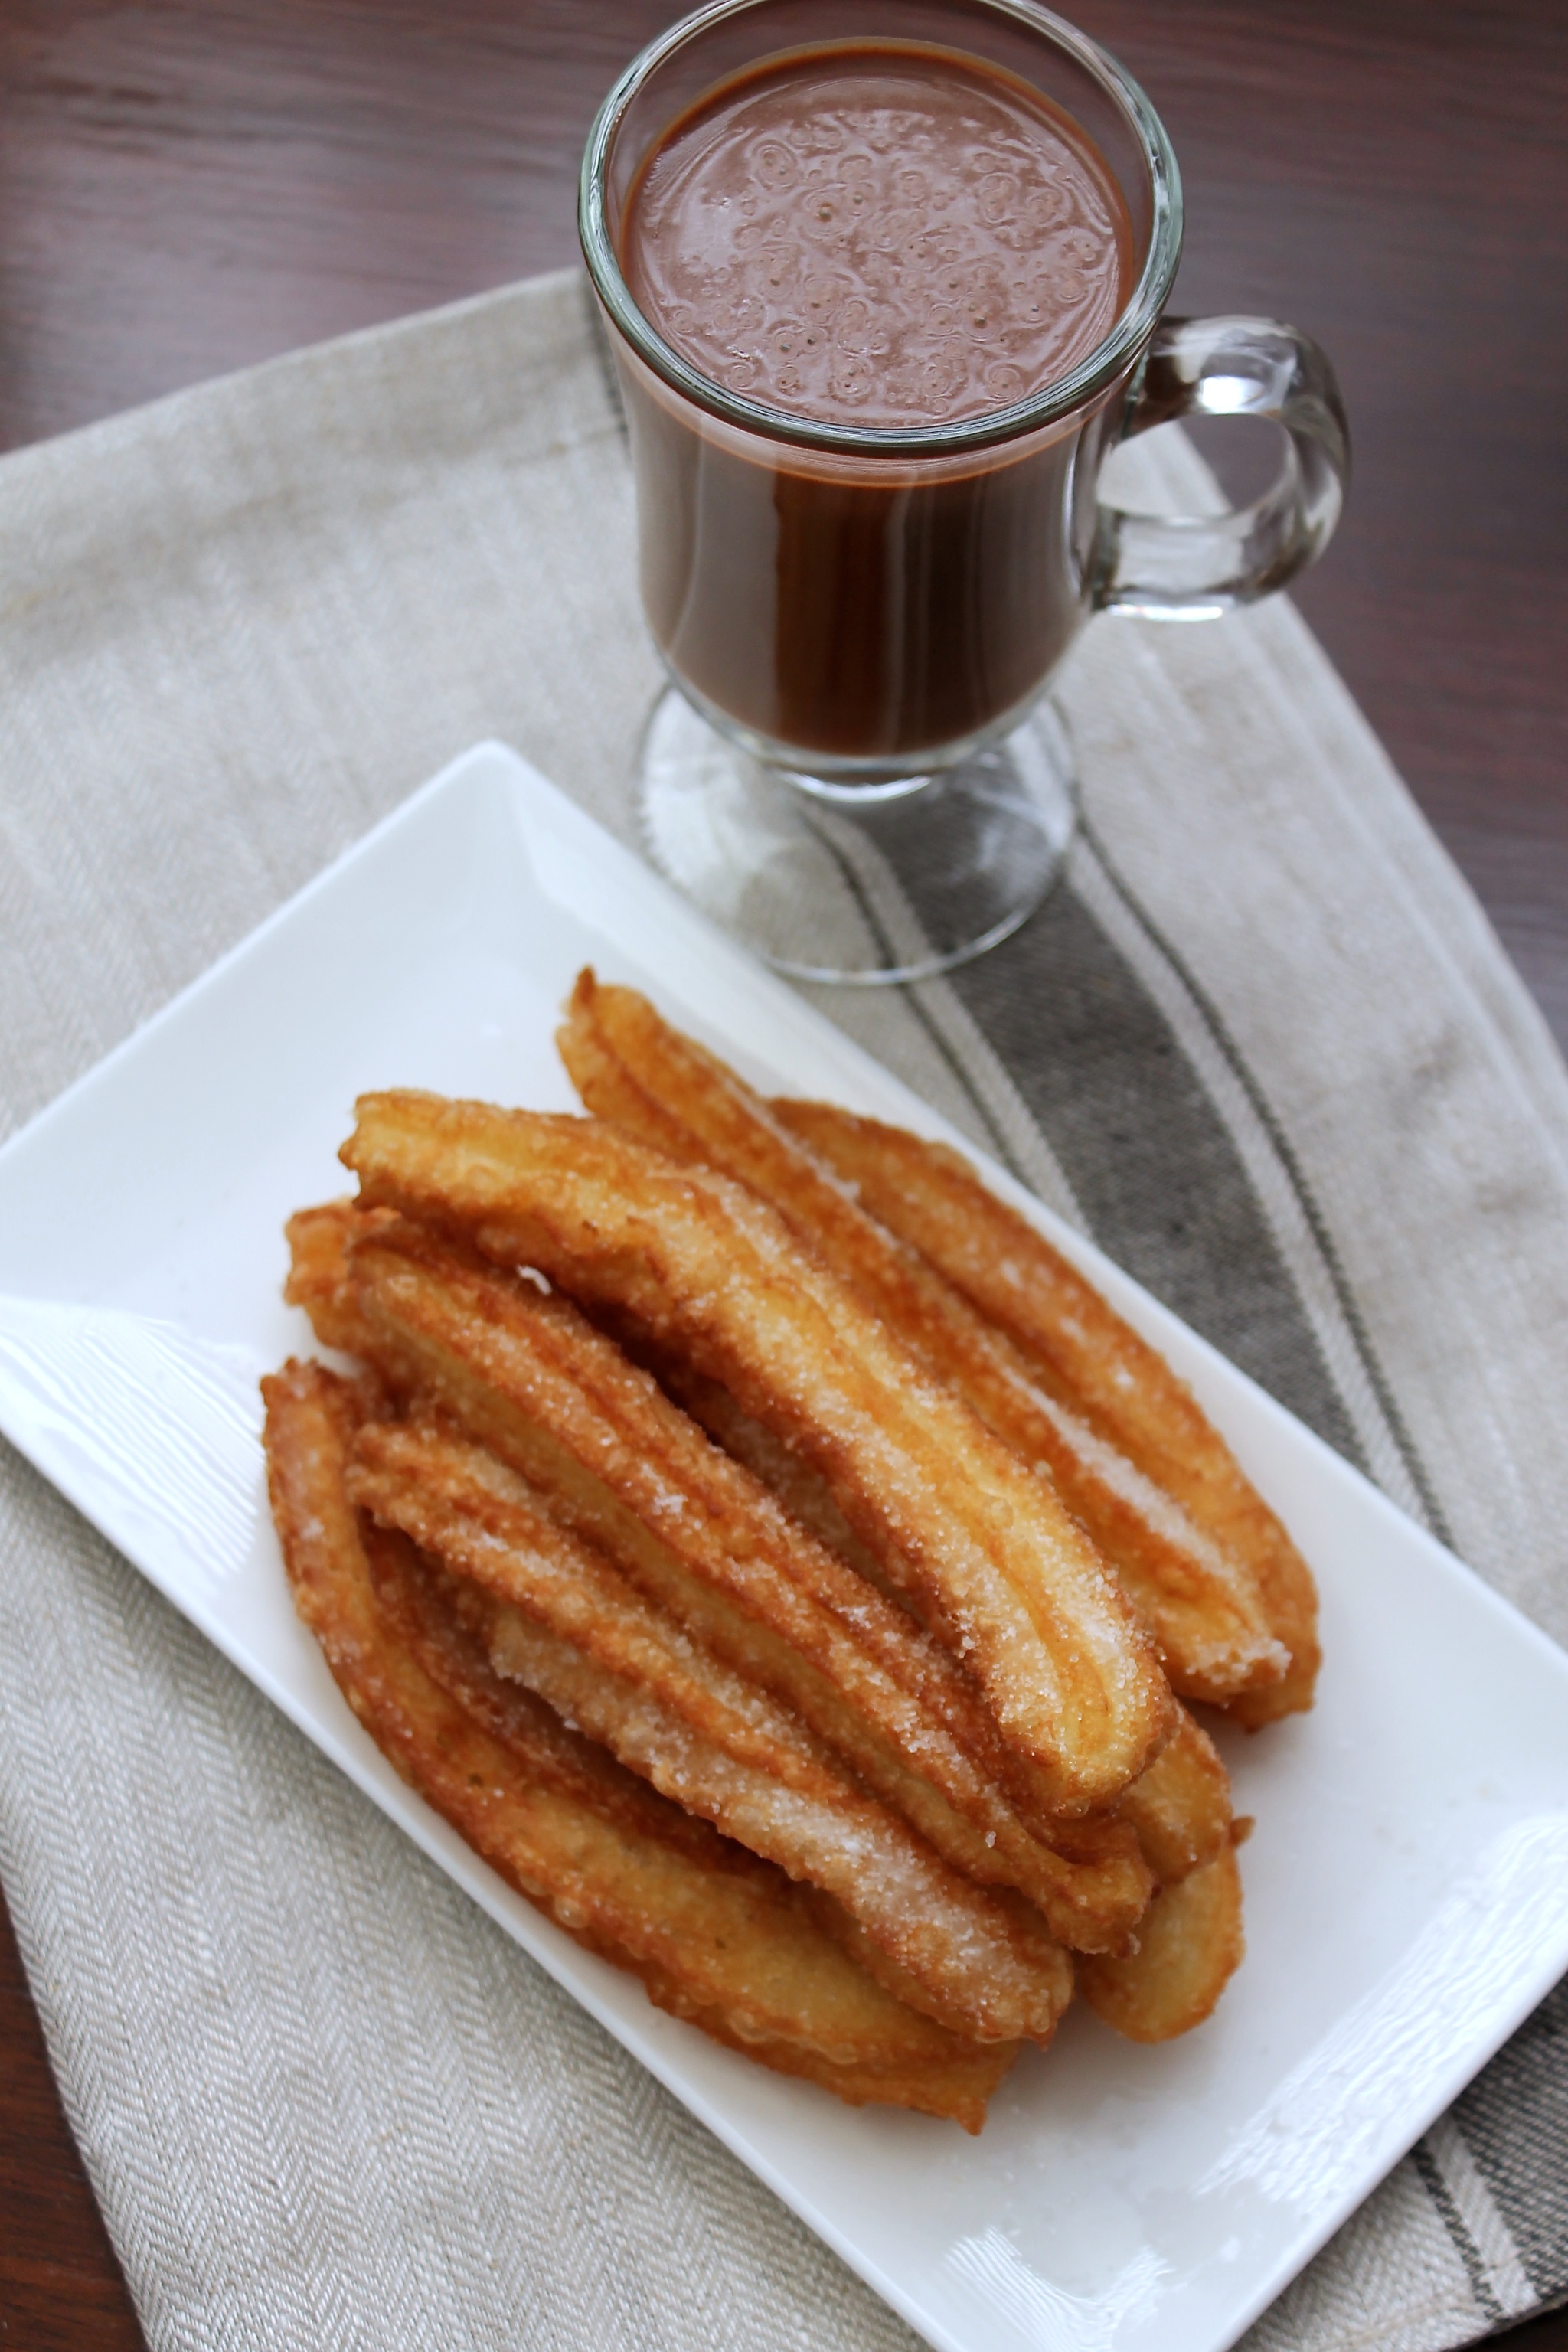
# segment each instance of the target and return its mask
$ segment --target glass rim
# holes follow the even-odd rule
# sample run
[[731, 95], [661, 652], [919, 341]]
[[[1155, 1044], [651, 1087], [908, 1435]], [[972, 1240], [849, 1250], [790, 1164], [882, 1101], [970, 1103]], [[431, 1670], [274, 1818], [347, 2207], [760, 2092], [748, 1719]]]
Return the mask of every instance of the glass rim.
[[668, 57], [711, 26], [764, 4], [766, 0], [711, 0], [649, 42], [619, 76], [597, 110], [584, 152], [579, 185], [578, 232], [592, 282], [608, 315], [632, 349], [657, 375], [702, 410], [761, 437], [819, 449], [905, 457], [955, 452], [1014, 439], [1071, 415], [1087, 404], [1134, 363], [1165, 304], [1179, 260], [1184, 229], [1180, 171], [1167, 132], [1142, 88], [1109, 52], [1035, 0], [979, 0], [980, 6], [1037, 30], [1068, 53], [1123, 110], [1140, 140], [1150, 173], [1152, 209], [1148, 250], [1135, 287], [1109, 333], [1073, 370], [1022, 401], [979, 415], [913, 427], [843, 425], [802, 416], [733, 392], [695, 368], [657, 331], [635, 303], [623, 276], [605, 218], [605, 182], [614, 139], [636, 95]]

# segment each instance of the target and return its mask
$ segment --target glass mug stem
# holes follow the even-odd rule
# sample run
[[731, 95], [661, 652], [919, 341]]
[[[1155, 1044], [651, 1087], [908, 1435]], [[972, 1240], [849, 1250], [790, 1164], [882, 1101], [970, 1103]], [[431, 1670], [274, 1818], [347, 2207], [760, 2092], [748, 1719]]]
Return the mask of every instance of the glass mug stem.
[[[645, 839], [655, 864], [721, 924], [790, 973], [827, 981], [921, 978], [995, 945], [1036, 909], [1062, 866], [1077, 808], [1069, 749], [1046, 690], [1072, 642], [1096, 611], [1198, 619], [1270, 593], [1321, 551], [1337, 518], [1349, 465], [1343, 415], [1327, 362], [1307, 340], [1267, 320], [1162, 319], [1181, 248], [1181, 182], [1166, 135], [1142, 91], [1105, 52], [1032, 0], [712, 0], [635, 59], [601, 108], [584, 161], [579, 226], [626, 408], [637, 509], [643, 605], [672, 683], [647, 725], [637, 782]], [[1127, 435], [1197, 413], [1270, 417], [1285, 433], [1286, 466], [1268, 495], [1230, 515], [1155, 519], [1098, 502], [1100, 465]], [[1032, 388], [1024, 360], [1060, 328], [1061, 356]]]

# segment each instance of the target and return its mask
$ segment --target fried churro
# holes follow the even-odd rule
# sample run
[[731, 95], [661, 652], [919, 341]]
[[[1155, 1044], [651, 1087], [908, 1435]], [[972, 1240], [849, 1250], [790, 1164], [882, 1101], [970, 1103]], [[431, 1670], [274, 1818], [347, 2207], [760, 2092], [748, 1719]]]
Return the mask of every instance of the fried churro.
[[559, 1519], [604, 1551], [637, 1586], [718, 1657], [780, 1698], [947, 1860], [980, 1883], [1012, 1885], [1039, 1905], [1054, 1935], [1079, 1949], [1117, 1950], [1126, 1944], [1151, 1891], [1133, 1827], [1107, 1823], [1089, 1852], [1060, 1853], [1028, 1823], [1006, 1789], [1009, 1758], [975, 1688], [945, 1651], [795, 1523], [755, 1478], [710, 1443], [694, 1423], [565, 1299], [465, 1259], [405, 1220], [339, 1203], [290, 1221], [298, 1270], [288, 1294], [306, 1307], [321, 1337], [353, 1329], [362, 1353], [393, 1389], [437, 1402], [465, 1432], [525, 1476]]
[[713, 1656], [634, 1589], [604, 1555], [552, 1519], [524, 1479], [436, 1419], [402, 1424], [369, 1423], [357, 1435], [346, 1476], [349, 1496], [383, 1526], [395, 1528], [478, 1593], [466, 1598], [496, 1672], [522, 1683], [667, 1796], [756, 1853], [832, 1895], [912, 1989], [929, 2015], [974, 2040], [1049, 2040], [1070, 1990], [1070, 1966], [1037, 1916], [960, 1875], [837, 1763], [787, 1708]]
[[347, 1455], [366, 1408], [363, 1390], [316, 1366], [292, 1362], [266, 1382], [268, 1483], [286, 1568], [298, 1607], [359, 1719], [405, 1779], [514, 1887], [584, 1947], [639, 1977], [656, 2004], [777, 2071], [812, 2080], [855, 2105], [876, 2100], [954, 2118], [975, 2132], [1013, 2049], [966, 2043], [888, 1993], [822, 1925], [822, 1906], [776, 1871], [668, 1803], [514, 1684], [502, 1683], [442, 1601], [436, 1581], [405, 1542], [362, 1528], [344, 1489]]
[[1183, 1708], [1174, 1735], [1148, 1769], [1125, 1790], [1116, 1809], [1119, 1819], [1135, 1831], [1142, 1852], [1161, 1886], [1171, 1886], [1215, 1858], [1230, 1842], [1234, 1824], [1229, 1775], [1211, 1739], [1194, 1717]]
[[1320, 1659], [1315, 1587], [1310, 1571], [1279, 1520], [1258, 1494], [1184, 1383], [1029, 1222], [994, 1196], [958, 1152], [829, 1105], [780, 1100], [770, 1107], [782, 1125], [821, 1157], [874, 1215], [942, 1274], [1025, 1355], [1038, 1383], [1178, 1502], [1193, 1524], [1252, 1572], [1272, 1634], [1289, 1654], [1289, 1667], [1279, 1682], [1234, 1695], [1225, 1704], [1237, 1720], [1255, 1726], [1310, 1706]]
[[591, 1116], [573, 1118], [397, 1091], [364, 1096], [342, 1154], [361, 1195], [291, 1219], [289, 1292], [323, 1342], [363, 1367], [353, 1379], [293, 1363], [266, 1384], [272, 1504], [296, 1600], [355, 1711], [404, 1774], [503, 1875], [590, 1948], [637, 1972], [655, 2001], [730, 2045], [859, 2103], [879, 2099], [981, 2126], [986, 2099], [1022, 2041], [1047, 2043], [1076, 1984], [1099, 2017], [1133, 2041], [1168, 2040], [1206, 2019], [1243, 1954], [1237, 1823], [1224, 1760], [1181, 1698], [1202, 1699], [1251, 1727], [1310, 1704], [1318, 1655], [1311, 1577], [1183, 1383], [1053, 1248], [946, 1149], [825, 1105], [766, 1100], [635, 994], [586, 973], [574, 987], [559, 1044]]
[[816, 1258], [800, 1246], [779, 1214], [738, 1184], [702, 1167], [682, 1167], [605, 1123], [392, 1091], [362, 1097], [355, 1132], [342, 1150], [368, 1205], [395, 1207], [509, 1267], [534, 1267], [581, 1302], [629, 1312], [660, 1341], [679, 1348], [825, 1476], [847, 1518], [889, 1575], [912, 1577], [945, 1639], [975, 1672], [1004, 1738], [1044, 1775], [1058, 1811], [1089, 1811], [1114, 1801], [1162, 1746], [1174, 1722], [1170, 1691], [1140, 1622], [1082, 1532], [1054, 1494]]
[[1026, 1462], [1043, 1469], [1115, 1571], [1154, 1636], [1173, 1686], [1181, 1695], [1221, 1704], [1279, 1684], [1289, 1660], [1269, 1624], [1252, 1570], [1188, 1515], [1181, 1501], [1040, 1377], [1008, 1333], [985, 1318], [937, 1265], [907, 1244], [863, 1188], [858, 1193], [795, 1130], [787, 1104], [771, 1106], [706, 1050], [674, 1028], [636, 991], [602, 985], [585, 970], [575, 984], [557, 1042], [585, 1107], [669, 1155], [731, 1175], [771, 1203], [851, 1289]]
[[1117, 2031], [1133, 2041], [1158, 2043], [1191, 2031], [1209, 2016], [1244, 1954], [1240, 1878], [1229, 1843], [1217, 1855], [1156, 1895], [1141, 1927], [1138, 1952], [1122, 1958], [1087, 1957], [1079, 1963], [1079, 1985], [1089, 2005]]

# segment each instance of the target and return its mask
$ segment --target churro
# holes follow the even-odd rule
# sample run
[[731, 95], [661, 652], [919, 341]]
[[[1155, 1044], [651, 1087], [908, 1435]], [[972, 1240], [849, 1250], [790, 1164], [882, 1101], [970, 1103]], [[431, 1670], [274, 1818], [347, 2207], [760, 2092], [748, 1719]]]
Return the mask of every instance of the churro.
[[658, 2005], [775, 2070], [816, 2081], [855, 2105], [876, 2100], [954, 2118], [974, 2132], [1013, 2050], [967, 2044], [889, 1994], [822, 1925], [817, 1906], [780, 1874], [668, 1803], [515, 1685], [503, 1684], [441, 1603], [430, 1576], [406, 1545], [362, 1528], [344, 1489], [347, 1452], [364, 1413], [364, 1391], [315, 1365], [291, 1363], [266, 1382], [268, 1480], [286, 1570], [298, 1607], [359, 1719], [398, 1770], [510, 1884], [587, 1948], [637, 1975]]
[[1270, 1627], [1252, 1570], [1192, 1518], [1179, 1499], [1039, 1377], [1007, 1333], [987, 1320], [939, 1267], [901, 1241], [868, 1196], [845, 1182], [792, 1128], [788, 1105], [770, 1106], [723, 1064], [673, 1027], [636, 991], [601, 986], [588, 971], [578, 977], [557, 1042], [586, 1107], [671, 1156], [727, 1172], [770, 1202], [850, 1288], [1025, 1461], [1044, 1470], [1111, 1566], [1153, 1634], [1173, 1686], [1181, 1695], [1219, 1704], [1279, 1683], [1289, 1658]]
[[1135, 2041], [1158, 2043], [1192, 2031], [1210, 2015], [1244, 1954], [1240, 1880], [1232, 1847], [1228, 1843], [1215, 1857], [1156, 1895], [1141, 1927], [1138, 1952], [1121, 1958], [1087, 1957], [1079, 1963], [1079, 1985], [1088, 2004], [1120, 2032]]
[[976, 1689], [946, 1652], [810, 1535], [565, 1299], [463, 1257], [402, 1219], [339, 1203], [290, 1221], [297, 1269], [288, 1294], [306, 1306], [320, 1337], [353, 1331], [360, 1353], [394, 1390], [436, 1401], [468, 1433], [526, 1477], [558, 1518], [607, 1555], [643, 1593], [721, 1660], [778, 1697], [945, 1858], [977, 1882], [1014, 1886], [1039, 1905], [1054, 1935], [1078, 1948], [1115, 1950], [1125, 1945], [1148, 1899], [1151, 1880], [1131, 1826], [1105, 1824], [1090, 1852], [1060, 1853], [1058, 1824], [1033, 1825], [1007, 1790], [1009, 1757]]
[[1130, 1605], [1056, 1494], [892, 1335], [857, 1295], [797, 1243], [781, 1216], [738, 1184], [702, 1167], [682, 1167], [605, 1123], [392, 1091], [362, 1097], [355, 1132], [342, 1150], [368, 1205], [395, 1207], [510, 1267], [534, 1267], [582, 1303], [616, 1307], [685, 1354], [824, 1475], [847, 1520], [889, 1576], [912, 1578], [943, 1637], [977, 1675], [1004, 1738], [1043, 1774], [1058, 1811], [1089, 1811], [1114, 1801], [1164, 1742], [1175, 1720], [1168, 1684]]
[[1254, 1726], [1310, 1706], [1320, 1660], [1314, 1580], [1285, 1528], [1259, 1496], [1184, 1383], [1032, 1223], [994, 1196], [958, 1152], [826, 1104], [778, 1100], [771, 1107], [778, 1121], [821, 1157], [874, 1215], [940, 1272], [1025, 1355], [1040, 1384], [1178, 1502], [1194, 1527], [1251, 1570], [1273, 1636], [1289, 1654], [1283, 1679], [1229, 1697], [1226, 1706], [1237, 1720]]
[[945, 1148], [824, 1105], [766, 1100], [637, 994], [581, 974], [559, 1043], [591, 1117], [566, 1118], [398, 1090], [363, 1097], [343, 1157], [361, 1194], [290, 1219], [289, 1297], [361, 1371], [350, 1378], [292, 1362], [267, 1383], [268, 1478], [289, 1583], [351, 1705], [398, 1769], [508, 1880], [589, 1948], [636, 1972], [656, 2002], [784, 2074], [980, 2126], [987, 2098], [1022, 2041], [1048, 2043], [1076, 1985], [1100, 2018], [1135, 2042], [1171, 2039], [1207, 2018], [1243, 1954], [1237, 1823], [1224, 1761], [1184, 1697], [1254, 1726], [1310, 1704], [1318, 1659], [1314, 1590], [1304, 1563], [1181, 1381], [1066, 1260]]

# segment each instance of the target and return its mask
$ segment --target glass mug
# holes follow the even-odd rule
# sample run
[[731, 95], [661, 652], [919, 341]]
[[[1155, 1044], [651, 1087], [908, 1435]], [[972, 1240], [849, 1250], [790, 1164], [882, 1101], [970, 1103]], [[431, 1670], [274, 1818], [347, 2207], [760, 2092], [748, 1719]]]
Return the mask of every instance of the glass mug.
[[[1081, 627], [1098, 611], [1185, 620], [1211, 617], [1276, 590], [1322, 551], [1338, 518], [1348, 472], [1347, 430], [1331, 367], [1310, 341], [1278, 322], [1247, 318], [1163, 319], [1183, 239], [1179, 173], [1167, 136], [1143, 93], [1110, 56], [1032, 0], [717, 0], [656, 39], [621, 76], [596, 117], [583, 164], [579, 229], [621, 387], [633, 457], [644, 609], [672, 683], [648, 721], [637, 780], [644, 835], [656, 864], [710, 914], [786, 971], [818, 980], [904, 981], [947, 968], [1007, 937], [1038, 904], [1062, 864], [1075, 815], [1068, 746], [1045, 691]], [[768, 60], [877, 47], [978, 62], [1037, 90], [1092, 142], [1131, 217], [1135, 247], [1131, 293], [1104, 339], [1058, 380], [990, 413], [889, 426], [783, 410], [698, 370], [637, 306], [622, 269], [626, 217], [644, 161], [710, 91]], [[1198, 413], [1269, 418], [1283, 429], [1284, 466], [1271, 489], [1243, 510], [1168, 519], [1122, 512], [1096, 496], [1102, 460], [1129, 434]]]

